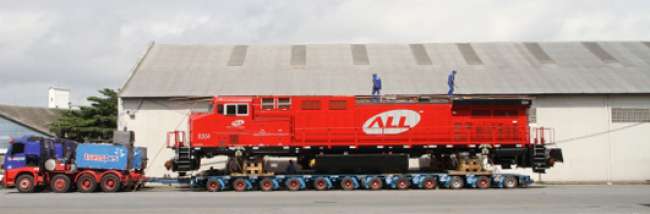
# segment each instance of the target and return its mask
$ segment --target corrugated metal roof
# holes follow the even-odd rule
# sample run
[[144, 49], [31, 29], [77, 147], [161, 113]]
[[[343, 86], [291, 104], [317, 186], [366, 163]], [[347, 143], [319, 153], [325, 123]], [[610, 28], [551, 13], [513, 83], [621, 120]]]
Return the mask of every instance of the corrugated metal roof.
[[62, 111], [57, 109], [44, 108], [38, 107], [26, 107], [22, 106], [0, 105], [0, 116], [35, 130], [49, 136], [54, 136], [54, 134], [50, 132], [49, 128], [49, 124], [53, 122], [61, 115]]
[[285, 45], [194, 45], [156, 44], [151, 47], [136, 68], [121, 92], [121, 97], [200, 97], [218, 95], [365, 95], [371, 92], [371, 73], [377, 73], [383, 78], [383, 94], [444, 94], [447, 90], [446, 80], [448, 72], [453, 69], [459, 71], [456, 77], [458, 94], [535, 94], [650, 93], [650, 48], [647, 42], [546, 42], [536, 43], [499, 42], [495, 43], [422, 43], [422, 49], [413, 50], [413, 44], [308, 44], [303, 46]]

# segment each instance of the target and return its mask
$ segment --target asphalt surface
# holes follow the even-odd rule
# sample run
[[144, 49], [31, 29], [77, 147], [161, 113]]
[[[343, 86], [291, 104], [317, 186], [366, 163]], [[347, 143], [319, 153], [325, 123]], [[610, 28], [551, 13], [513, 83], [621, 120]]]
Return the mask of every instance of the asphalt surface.
[[353, 213], [357, 214], [368, 213], [538, 213], [650, 213], [650, 185], [610, 186], [562, 186], [531, 187], [524, 189], [503, 190], [499, 189], [481, 190], [419, 190], [397, 191], [390, 190], [380, 191], [331, 191], [321, 192], [313, 191], [291, 192], [282, 191], [272, 192], [221, 192], [215, 193], [186, 191], [168, 188], [150, 188], [140, 192], [108, 193], [68, 193], [64, 194], [46, 193], [20, 194], [12, 190], [0, 190], [0, 213], [64, 213], [68, 214], [81, 213], [121, 213], [154, 213], [159, 214], [170, 213], [179, 214], [202, 213], [280, 213], [284, 214], [299, 213]]

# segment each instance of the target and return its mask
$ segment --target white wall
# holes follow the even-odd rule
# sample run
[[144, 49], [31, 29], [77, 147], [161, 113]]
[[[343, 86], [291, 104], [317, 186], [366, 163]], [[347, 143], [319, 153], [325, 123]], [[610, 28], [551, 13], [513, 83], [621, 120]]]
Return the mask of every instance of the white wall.
[[48, 91], [48, 108], [69, 109], [70, 107], [70, 91], [67, 89], [63, 89], [50, 87]]
[[204, 101], [182, 100], [173, 101], [162, 99], [120, 99], [118, 111], [118, 129], [122, 130], [126, 129], [135, 131], [135, 144], [138, 146], [144, 146], [148, 148], [147, 151], [149, 160], [147, 168], [145, 172], [148, 176], [160, 177], [166, 174], [175, 175], [163, 168], [164, 162], [172, 158], [174, 154], [171, 149], [166, 148], [166, 133], [175, 130], [187, 131], [188, 127], [188, 119], [191, 108], [198, 112], [207, 109], [208, 104]]
[[535, 125], [554, 128], [557, 146], [563, 149], [565, 162], [558, 164], [541, 177], [547, 181], [642, 181], [650, 179], [650, 137], [650, 123], [611, 123], [611, 107], [635, 107], [650, 108], [650, 96], [618, 95], [610, 96], [540, 96], [532, 103], [537, 112], [537, 121]]
[[[625, 95], [597, 96], [549, 96], [537, 96], [533, 104], [537, 112], [537, 121], [534, 125], [554, 128], [557, 146], [563, 149], [565, 163], [559, 163], [541, 177], [545, 181], [644, 181], [650, 178], [650, 123], [635, 124], [625, 123], [611, 123], [610, 112], [612, 107], [637, 107], [650, 108], [650, 95], [639, 96]], [[187, 130], [187, 122], [190, 109], [203, 110], [207, 109], [207, 102], [187, 101], [177, 100], [147, 99], [142, 102], [138, 99], [121, 100], [118, 125], [121, 130], [126, 127], [136, 132], [136, 145], [148, 146], [149, 166], [146, 172], [150, 176], [162, 176], [166, 173], [174, 175], [164, 169], [163, 163], [173, 157], [173, 152], [164, 146], [166, 132], [173, 130]], [[530, 173], [530, 170], [517, 170], [524, 172]], [[127, 111], [134, 116], [130, 117]]]

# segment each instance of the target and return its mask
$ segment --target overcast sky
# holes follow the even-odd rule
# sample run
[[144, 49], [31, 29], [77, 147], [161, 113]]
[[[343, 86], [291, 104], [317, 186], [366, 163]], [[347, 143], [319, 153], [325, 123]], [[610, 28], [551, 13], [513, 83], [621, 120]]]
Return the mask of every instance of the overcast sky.
[[40, 106], [47, 106], [47, 89], [51, 86], [70, 88], [74, 105], [84, 104], [86, 96], [93, 95], [101, 88], [119, 88], [127, 78], [131, 70], [150, 42], [165, 43], [255, 44], [316, 43], [371, 43], [517, 41], [614, 40], [650, 40], [650, 0], [627, 1], [567, 0], [482, 1], [396, 1], [363, 0], [357, 1], [282, 1], [278, 0], [258, 1], [184, 1], [161, 3], [167, 1], [22, 1], [0, 0], [0, 103], [6, 104]]

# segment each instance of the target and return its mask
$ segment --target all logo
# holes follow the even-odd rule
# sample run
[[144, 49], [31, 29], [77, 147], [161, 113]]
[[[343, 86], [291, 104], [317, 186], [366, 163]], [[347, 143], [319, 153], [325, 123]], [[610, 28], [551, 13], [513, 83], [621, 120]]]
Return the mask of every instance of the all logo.
[[420, 115], [417, 111], [401, 109], [399, 110], [392, 110], [383, 112], [371, 117], [367, 120], [365, 122], [362, 127], [364, 132], [369, 135], [377, 135], [384, 134], [393, 135], [402, 133], [416, 126], [420, 121]]

